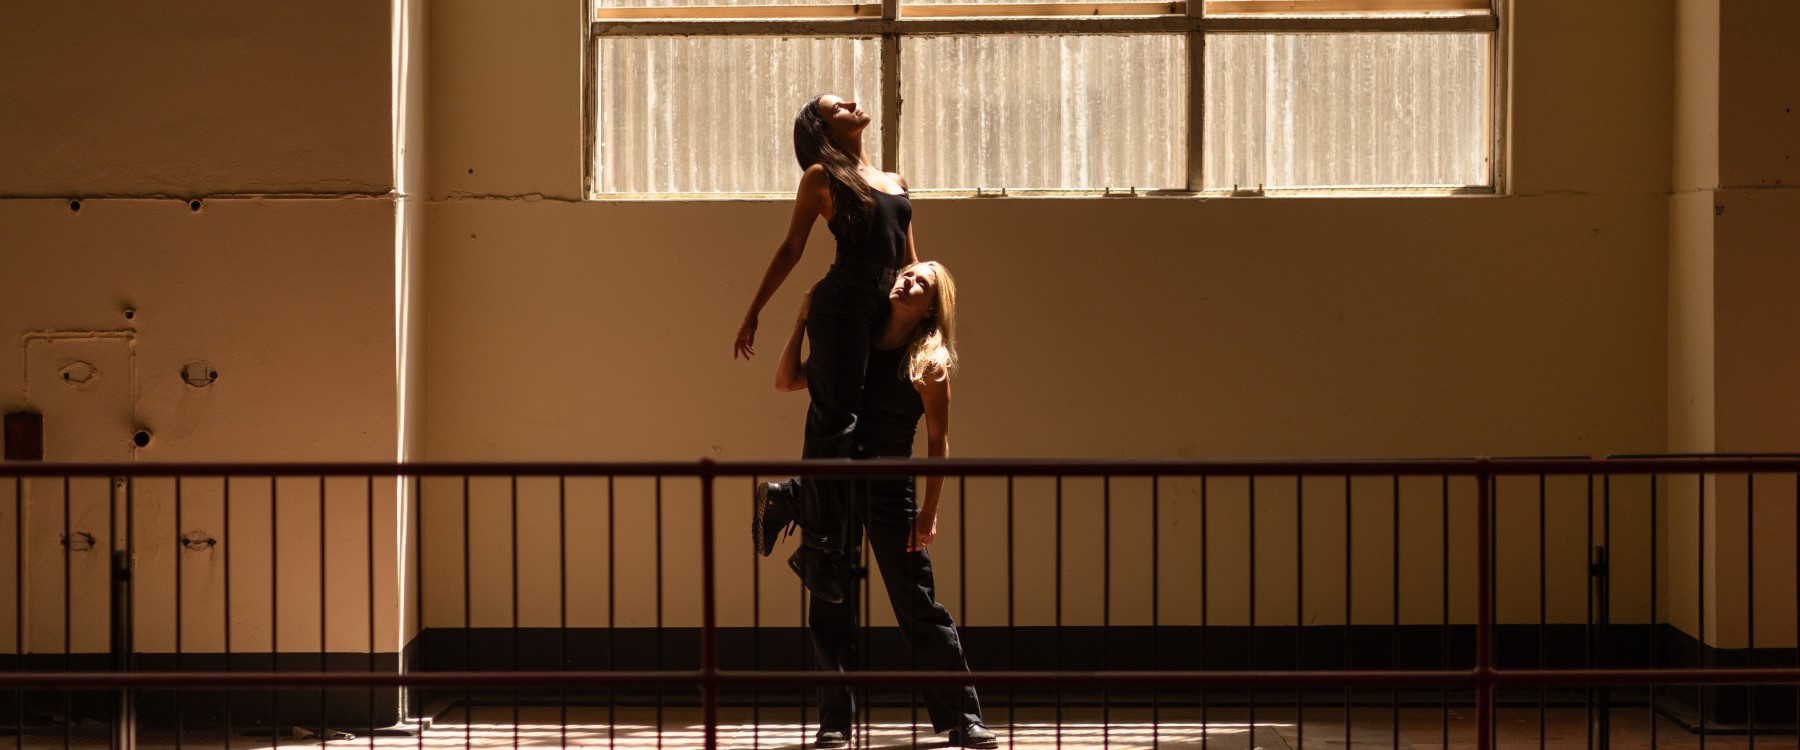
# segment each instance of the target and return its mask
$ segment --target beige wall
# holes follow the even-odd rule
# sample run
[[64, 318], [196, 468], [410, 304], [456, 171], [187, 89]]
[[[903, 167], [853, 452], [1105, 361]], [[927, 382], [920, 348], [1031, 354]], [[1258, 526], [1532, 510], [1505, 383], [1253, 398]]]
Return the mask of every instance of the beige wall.
[[[769, 358], [732, 362], [725, 346], [786, 219], [785, 201], [583, 202], [582, 0], [444, 1], [400, 5], [339, 1], [264, 7], [214, 1], [95, 9], [41, 1], [0, 9], [5, 100], [24, 103], [0, 112], [2, 331], [106, 331], [92, 341], [0, 347], [0, 372], [30, 372], [29, 355], [82, 347], [138, 375], [100, 407], [50, 424], [94, 425], [65, 455], [128, 456], [113, 428], [146, 425], [158, 435], [135, 459], [587, 460], [793, 457], [804, 400], [772, 391]], [[1781, 0], [1720, 4], [1715, 0], [1514, 0], [1503, 27], [1510, 44], [1507, 195], [1455, 198], [917, 200], [920, 252], [947, 262], [963, 286], [966, 371], [957, 388], [955, 455], [1049, 457], [1498, 455], [1792, 449], [1784, 293], [1793, 185], [1793, 70], [1780, 41], [1796, 10]], [[1305, 486], [1304, 554], [1288, 548], [1300, 502], [1288, 482], [1257, 484], [1258, 623], [1384, 622], [1392, 615], [1392, 487], [1359, 481], [1353, 489], [1352, 602], [1344, 603], [1343, 487]], [[655, 485], [621, 480], [612, 494], [616, 549], [607, 547], [606, 491], [590, 483], [570, 490], [563, 528], [548, 484], [522, 481], [520, 623], [558, 622], [559, 537], [579, 578], [567, 605], [572, 624], [604, 624], [609, 593], [624, 624], [654, 624]], [[1224, 480], [1209, 488], [1208, 581], [1197, 580], [1197, 487], [1162, 486], [1163, 622], [1193, 622], [1203, 593], [1211, 622], [1248, 622], [1248, 485]], [[997, 571], [1013, 559], [1021, 624], [1054, 621], [1053, 485], [1019, 482], [1018, 552], [980, 543], [966, 560], [944, 559], [945, 598], [972, 624], [997, 624]], [[461, 624], [460, 487], [431, 484], [419, 506], [381, 486], [378, 540], [423, 514], [425, 569], [393, 576], [426, 589], [428, 625]], [[1429, 623], [1441, 614], [1441, 489], [1423, 480], [1402, 484], [1400, 620]], [[471, 497], [474, 625], [511, 623], [511, 487], [479, 486]], [[1585, 486], [1553, 482], [1546, 504], [1551, 621], [1584, 615]], [[1145, 487], [1122, 479], [1113, 487], [1113, 622], [1146, 622], [1152, 591], [1130, 583], [1150, 566]], [[1535, 487], [1504, 486], [1502, 614], [1510, 621], [1537, 620]], [[1711, 606], [1682, 609], [1702, 577], [1681, 578], [1705, 547], [1673, 521], [1659, 531], [1661, 608], [1691, 632], [1698, 611], [1720, 619], [1708, 633], [1743, 631]], [[693, 585], [696, 487], [671, 480], [662, 488], [665, 590]], [[750, 570], [760, 571], [765, 622], [792, 624], [792, 580], [778, 560], [728, 568], [724, 621], [746, 622]], [[1090, 536], [1063, 542], [1064, 621], [1092, 621], [1102, 586]], [[1690, 507], [1670, 493], [1663, 518], [1710, 513], [1712, 533], [1783, 527], [1778, 505]], [[831, 239], [819, 228], [800, 271], [765, 314], [766, 329], [780, 332], [806, 280], [822, 274]], [[1004, 488], [970, 481], [967, 534], [1000, 528]], [[1065, 485], [1065, 522], [1090, 529], [1103, 519], [1101, 487]], [[721, 494], [722, 555], [743, 560], [742, 484]], [[1618, 566], [1617, 620], [1648, 610], [1647, 569]], [[1617, 518], [1615, 558], [1649, 558], [1649, 530], [1640, 515]], [[266, 603], [233, 592], [234, 638], [265, 639]], [[368, 619], [338, 607], [327, 645], [355, 650]], [[168, 374], [194, 358], [213, 362], [222, 380], [193, 390]], [[1452, 542], [1469, 539], [1471, 488], [1451, 491]], [[1718, 581], [1744, 559], [1708, 553], [1709, 597], [1733, 601]], [[220, 591], [212, 560], [184, 568], [188, 593]], [[283, 591], [317, 590], [316, 563], [297, 558]], [[318, 511], [316, 490], [294, 490], [295, 536]], [[698, 601], [670, 594], [664, 622], [694, 624]], [[284, 625], [283, 648], [317, 648], [317, 628]], [[1758, 610], [1758, 644], [1782, 627], [1772, 606]], [[1470, 544], [1451, 544], [1450, 571], [1466, 580]], [[1452, 586], [1453, 619], [1472, 616], [1472, 593]], [[1648, 503], [1647, 487], [1619, 488], [1621, 508]], [[167, 624], [145, 623], [146, 645], [172, 643]], [[33, 491], [33, 523], [60, 532]], [[197, 524], [219, 505], [196, 488]], [[367, 539], [348, 535], [343, 559], [355, 562]], [[207, 196], [200, 213], [176, 201], [165, 196]], [[960, 542], [965, 529], [947, 528], [940, 551]], [[27, 391], [0, 406], [34, 406]], [[232, 523], [267, 523], [251, 509]]]
[[[0, 70], [0, 249], [0, 370], [15, 380], [0, 392], [0, 410], [35, 409], [45, 413], [49, 461], [392, 460], [396, 454], [395, 215], [389, 7], [360, 0], [305, 3], [165, 2], [123, 4], [7, 3], [0, 7]], [[221, 482], [195, 479], [183, 486], [181, 529], [176, 530], [174, 484], [146, 479], [135, 487], [139, 649], [174, 650], [175, 567], [181, 565], [184, 650], [218, 650], [223, 639], [225, 551], [231, 549], [233, 649], [268, 649], [271, 627], [268, 481], [233, 484], [231, 535], [225, 535]], [[368, 487], [353, 480], [330, 491], [326, 580], [320, 581], [318, 482], [282, 488], [280, 649], [319, 649], [319, 590], [331, 591], [325, 645], [334, 651], [368, 649]], [[62, 488], [52, 481], [26, 486], [29, 650], [61, 651]], [[101, 551], [74, 556], [77, 599], [104, 603], [106, 549], [126, 538], [112, 533], [103, 486], [74, 491], [69, 526], [96, 534]], [[379, 650], [395, 650], [395, 504], [391, 480], [374, 490]], [[72, 623], [76, 651], [106, 651], [105, 608], [79, 607]], [[64, 363], [95, 358], [102, 370], [91, 392], [68, 388], [55, 377]], [[192, 388], [178, 377], [184, 363], [210, 362], [220, 377], [208, 388]], [[210, 552], [176, 552], [175, 536], [195, 529], [225, 542]], [[129, 436], [140, 425], [154, 434], [148, 447], [132, 449]], [[11, 566], [0, 577], [8, 607], [14, 600]], [[13, 648], [13, 617], [6, 616], [0, 645]], [[4, 535], [10, 548], [14, 518], [8, 501]], [[204, 198], [196, 212], [185, 198]]]
[[[1793, 158], [1800, 133], [1800, 63], [1782, 52], [1782, 41], [1800, 29], [1800, 6], [1785, 2], [1686, 0], [1679, 4], [1676, 46], [1674, 180], [1670, 201], [1670, 447], [1679, 451], [1792, 452], [1799, 439], [1800, 399], [1790, 386], [1797, 362], [1790, 334], [1800, 322], [1800, 306], [1781, 286], [1795, 271], [1792, 249], [1798, 237], [1791, 219], [1800, 208], [1800, 169]], [[1689, 478], [1671, 487], [1668, 567], [1669, 621], [1694, 634], [1704, 625], [1707, 641], [1721, 647], [1782, 646], [1794, 643], [1794, 511], [1791, 477], [1721, 477], [1705, 484], [1707, 495], [1702, 505], [1701, 483]]]
[[[1665, 448], [1667, 270], [1674, 7], [1633, 2], [1568, 3], [1521, 0], [1512, 19], [1512, 193], [1502, 198], [916, 200], [920, 254], [946, 261], [960, 282], [966, 370], [956, 389], [956, 456], [1372, 456], [1647, 452]], [[433, 173], [427, 313], [427, 455], [434, 459], [781, 458], [797, 454], [804, 400], [772, 391], [769, 359], [731, 362], [726, 345], [787, 218], [786, 201], [581, 202], [580, 39], [556, 43], [578, 0], [539, 0], [496, 11], [477, 1], [433, 5], [431, 90]], [[1296, 562], [1278, 543], [1293, 536], [1292, 489], [1258, 487], [1258, 623], [1294, 622]], [[1238, 489], [1215, 489], [1210, 621], [1249, 622], [1246, 562], [1247, 497]], [[1015, 582], [1024, 625], [1054, 620], [1051, 491], [1039, 487], [1014, 496], [1021, 512]], [[1310, 501], [1306, 622], [1342, 621], [1340, 488]], [[1391, 615], [1390, 502], [1378, 489], [1357, 512], [1356, 621], [1385, 622]], [[1435, 482], [1402, 521], [1426, 543], [1403, 548], [1402, 619], [1429, 623], [1441, 616]], [[621, 564], [618, 601], [651, 601], [653, 497], [641, 490], [617, 498]], [[1585, 614], [1578, 492], [1553, 503], [1553, 621]], [[1063, 587], [1070, 617], [1099, 618], [1100, 568], [1086, 539], [1068, 546]], [[970, 554], [970, 622], [993, 624], [1007, 552], [989, 541]], [[505, 548], [476, 569], [475, 621], [510, 616], [510, 558]], [[802, 266], [762, 319], [778, 337], [805, 281], [823, 273], [832, 240], [817, 228]], [[1505, 567], [1531, 566], [1530, 592], [1505, 590], [1509, 619], [1537, 620], [1535, 512]], [[1115, 569], [1146, 571], [1149, 561], [1141, 499], [1116, 531]], [[665, 553], [697, 540], [690, 492], [665, 494]], [[1115, 622], [1148, 622], [1149, 589], [1115, 577]], [[780, 582], [763, 617], [793, 621], [791, 577], [776, 560], [762, 564], [762, 580]], [[732, 565], [722, 618], [748, 618], [748, 571]], [[1091, 528], [1101, 515], [1098, 490], [1064, 495], [1068, 520]], [[509, 528], [510, 496], [471, 503], [492, 535]], [[1196, 591], [1182, 581], [1193, 544], [1171, 546], [1164, 560], [1172, 592]], [[1198, 619], [1195, 596], [1170, 594], [1164, 622]], [[971, 492], [972, 525], [1004, 504], [1002, 491]], [[1647, 609], [1647, 580], [1622, 584], [1621, 613]], [[749, 557], [736, 521], [720, 526], [725, 560]], [[543, 600], [555, 576], [525, 575], [524, 601]], [[461, 622], [461, 591], [445, 591], [447, 609], [427, 621]], [[445, 563], [460, 562], [460, 531], [442, 529]], [[1619, 532], [1623, 548], [1647, 554], [1646, 529]], [[697, 603], [665, 602], [673, 621], [693, 624]], [[670, 556], [664, 574], [693, 585], [691, 564]], [[744, 490], [724, 490], [721, 513], [741, 516]], [[604, 584], [577, 580], [578, 601], [603, 598]], [[1454, 540], [1467, 544], [1473, 518], [1455, 512]], [[1471, 595], [1453, 591], [1457, 618], [1472, 617]], [[521, 529], [550, 510], [525, 499]], [[459, 509], [458, 490], [428, 502]], [[942, 576], [954, 578], [961, 561], [944, 560]]]

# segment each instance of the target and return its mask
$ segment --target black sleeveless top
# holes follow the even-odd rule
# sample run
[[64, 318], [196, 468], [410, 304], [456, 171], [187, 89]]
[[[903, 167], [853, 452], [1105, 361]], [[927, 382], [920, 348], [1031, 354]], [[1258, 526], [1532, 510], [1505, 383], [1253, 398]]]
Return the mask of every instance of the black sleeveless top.
[[888, 457], [910, 457], [918, 423], [925, 411], [922, 399], [913, 384], [900, 370], [909, 347], [903, 346], [892, 350], [871, 349], [867, 366], [867, 380], [856, 430], [856, 441], [866, 455]]
[[912, 211], [908, 193], [890, 194], [871, 188], [873, 211], [867, 223], [859, 228], [848, 227], [834, 216], [827, 224], [837, 240], [837, 252], [842, 255], [879, 264], [888, 268], [899, 269], [907, 256], [906, 244]]

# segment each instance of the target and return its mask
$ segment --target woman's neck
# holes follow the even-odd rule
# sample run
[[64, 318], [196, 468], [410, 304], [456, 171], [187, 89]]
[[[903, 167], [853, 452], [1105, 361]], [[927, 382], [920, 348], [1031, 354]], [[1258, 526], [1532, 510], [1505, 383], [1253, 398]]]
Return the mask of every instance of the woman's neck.
[[885, 350], [897, 348], [909, 342], [912, 333], [924, 319], [923, 315], [909, 310], [896, 304], [892, 304], [889, 319], [874, 348]]
[[871, 166], [866, 157], [861, 137], [852, 138], [849, 143], [839, 144], [839, 148], [857, 168]]

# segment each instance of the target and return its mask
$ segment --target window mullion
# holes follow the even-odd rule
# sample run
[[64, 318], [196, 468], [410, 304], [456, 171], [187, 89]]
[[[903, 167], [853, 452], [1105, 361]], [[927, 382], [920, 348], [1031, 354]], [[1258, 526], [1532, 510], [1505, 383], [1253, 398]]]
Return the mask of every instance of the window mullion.
[[[882, 170], [887, 171], [899, 171], [902, 108], [899, 73], [900, 63], [900, 34], [890, 33], [882, 35], [880, 56], [881, 62], [880, 80], [882, 90], [881, 123], [883, 140], [882, 149]], [[898, 8], [898, 0], [884, 0], [884, 14]]]
[[[1194, 30], [1187, 33], [1188, 97], [1188, 115], [1186, 167], [1186, 187], [1190, 192], [1203, 189], [1204, 176], [1205, 116], [1205, 31]], [[1186, 4], [1186, 14], [1191, 18], [1197, 19], [1204, 15], [1204, 2], [1194, 0]]]

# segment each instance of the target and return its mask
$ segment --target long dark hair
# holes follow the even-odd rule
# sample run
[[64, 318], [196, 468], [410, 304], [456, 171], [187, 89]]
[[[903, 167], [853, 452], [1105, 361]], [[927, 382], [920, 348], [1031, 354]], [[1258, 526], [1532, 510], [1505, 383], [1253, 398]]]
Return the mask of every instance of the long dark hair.
[[858, 173], [858, 164], [831, 141], [827, 124], [818, 107], [822, 95], [807, 102], [796, 116], [794, 126], [794, 139], [795, 155], [803, 171], [814, 164], [821, 164], [827, 172], [834, 206], [831, 222], [849, 228], [863, 227], [873, 214], [874, 204], [870, 186]]

